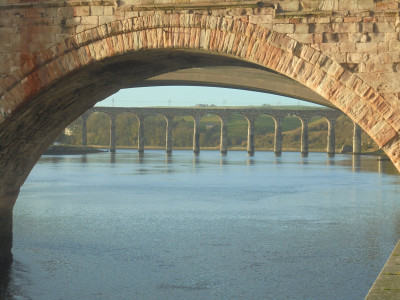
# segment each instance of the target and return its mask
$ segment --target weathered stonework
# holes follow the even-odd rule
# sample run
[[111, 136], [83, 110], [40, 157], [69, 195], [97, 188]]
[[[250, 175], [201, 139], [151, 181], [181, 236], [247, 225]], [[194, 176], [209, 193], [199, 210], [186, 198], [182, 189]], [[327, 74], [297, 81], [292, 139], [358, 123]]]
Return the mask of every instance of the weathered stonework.
[[[100, 100], [122, 88], [132, 86], [154, 76], [188, 67], [243, 65], [277, 72], [309, 88], [344, 112], [367, 132], [386, 152], [400, 171], [400, 109], [399, 105], [400, 85], [400, 43], [399, 0], [312, 0], [220, 1], [208, 2], [201, 0], [96, 0], [80, 1], [0, 0], [0, 206], [11, 207], [21, 186], [41, 154], [63, 128]], [[9, 239], [10, 235], [0, 231], [0, 239]]]

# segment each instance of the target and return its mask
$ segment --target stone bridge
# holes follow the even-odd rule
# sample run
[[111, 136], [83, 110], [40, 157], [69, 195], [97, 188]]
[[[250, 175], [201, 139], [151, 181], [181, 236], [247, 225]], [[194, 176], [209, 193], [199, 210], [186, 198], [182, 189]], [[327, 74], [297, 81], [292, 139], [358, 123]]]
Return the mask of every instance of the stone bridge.
[[[187, 115], [192, 117], [194, 121], [193, 142], [193, 149], [194, 153], [200, 153], [200, 121], [202, 117], [208, 114], [214, 114], [218, 116], [221, 122], [220, 149], [220, 153], [227, 153], [228, 146], [227, 139], [227, 121], [229, 117], [236, 114], [240, 114], [244, 116], [248, 123], [247, 148], [248, 154], [253, 155], [255, 150], [254, 141], [254, 126], [256, 119], [262, 115], [267, 115], [273, 118], [275, 124], [274, 151], [276, 155], [280, 155], [282, 151], [282, 120], [288, 116], [294, 116], [298, 117], [301, 123], [301, 152], [304, 156], [308, 154], [308, 124], [310, 119], [317, 116], [326, 118], [328, 125], [328, 132], [326, 152], [330, 155], [334, 155], [335, 151], [335, 127], [336, 121], [343, 113], [337, 110], [329, 109], [318, 109], [296, 110], [261, 108], [224, 108], [218, 107], [192, 108], [141, 107], [137, 108], [131, 107], [93, 107], [81, 116], [82, 120], [82, 145], [87, 145], [87, 119], [92, 113], [99, 112], [105, 113], [110, 119], [110, 151], [115, 153], [116, 147], [116, 120], [119, 115], [128, 113], [136, 115], [138, 122], [138, 152], [144, 152], [144, 120], [146, 116], [158, 114], [162, 115], [166, 121], [166, 153], [172, 153], [172, 121], [174, 117], [182, 115]], [[361, 128], [354, 121], [353, 142], [353, 154], [361, 154]]]
[[[183, 81], [194, 84], [207, 84], [273, 92], [327, 104], [341, 110], [366, 131], [385, 152], [395, 165], [400, 170], [400, 113], [399, 103], [400, 81], [399, 0], [251, 0], [236, 1], [176, 0], [46, 0], [0, 0], [0, 246], [0, 260], [4, 263], [11, 262], [12, 228], [12, 210], [20, 189], [41, 154], [63, 129], [97, 102], [123, 88], [163, 83], [170, 84], [182, 82], [182, 74], [178, 70], [194, 68], [199, 74], [186, 77]], [[242, 75], [240, 80], [230, 81], [228, 72], [215, 72], [212, 77], [201, 80], [199, 75], [210, 73], [207, 68], [234, 68], [234, 73], [243, 68], [248, 73], [254, 68], [255, 83]]]

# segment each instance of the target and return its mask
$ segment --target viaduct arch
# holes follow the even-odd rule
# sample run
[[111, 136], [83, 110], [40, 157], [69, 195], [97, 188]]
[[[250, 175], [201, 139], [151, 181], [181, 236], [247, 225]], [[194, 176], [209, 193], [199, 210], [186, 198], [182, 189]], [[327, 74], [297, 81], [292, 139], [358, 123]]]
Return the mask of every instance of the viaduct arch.
[[62, 129], [100, 100], [122, 88], [132, 86], [149, 78], [184, 68], [206, 66], [253, 66], [278, 73], [304, 85], [341, 110], [366, 131], [387, 154], [394, 164], [400, 170], [400, 110], [398, 104], [399, 88], [397, 72], [400, 64], [398, 27], [399, 21], [399, 1], [285, 0], [230, 2], [207, 4], [194, 0], [187, 4], [172, 0], [168, 4], [152, 2], [147, 5], [138, 0], [115, 1], [64, 1], [23, 1], [5, 0], [0, 7], [1, 33], [0, 126], [0, 243], [0, 259], [3, 263], [11, 261], [12, 231], [12, 210], [21, 186], [41, 154]]

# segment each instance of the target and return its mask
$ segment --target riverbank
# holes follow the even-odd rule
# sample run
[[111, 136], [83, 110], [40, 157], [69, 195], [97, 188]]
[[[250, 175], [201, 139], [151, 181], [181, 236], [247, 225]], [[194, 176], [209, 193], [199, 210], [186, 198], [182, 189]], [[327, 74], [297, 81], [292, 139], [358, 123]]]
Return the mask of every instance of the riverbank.
[[93, 153], [106, 152], [106, 151], [98, 149], [94, 147], [88, 146], [81, 146], [63, 145], [57, 146], [59, 145], [52, 145], [42, 154], [45, 155], [74, 155], [89, 154]]

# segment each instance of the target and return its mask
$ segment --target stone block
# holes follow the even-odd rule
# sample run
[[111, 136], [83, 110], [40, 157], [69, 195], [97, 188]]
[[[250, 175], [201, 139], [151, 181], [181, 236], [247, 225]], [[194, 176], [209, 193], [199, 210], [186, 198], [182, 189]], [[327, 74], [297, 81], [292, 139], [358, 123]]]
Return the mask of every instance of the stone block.
[[[358, 6], [357, 3], [358, 5], [357, 1], [351, 0], [353, 1], [338, 1], [338, 10], [343, 11], [353, 10], [357, 10]], [[370, 0], [364, 0], [367, 1], [372, 1]]]
[[87, 17], [82, 17], [81, 19], [81, 23], [79, 24], [84, 25], [98, 25], [99, 23], [99, 17], [97, 16], [85, 16]]
[[344, 23], [358, 23], [362, 21], [362, 17], [356, 16], [353, 16], [349, 17], [344, 17], [343, 20]]
[[313, 24], [309, 24], [309, 33], [321, 33], [332, 32], [332, 24], [327, 24], [321, 23], [323, 24], [314, 23]]
[[273, 26], [273, 30], [280, 33], [294, 33], [294, 25], [292, 24], [274, 24]]
[[57, 10], [57, 16], [60, 17], [73, 17], [74, 15], [74, 8], [72, 7], [59, 7]]
[[99, 19], [99, 24], [105, 24], [115, 21], [115, 17], [111, 16], [100, 16]]
[[253, 24], [259, 24], [272, 23], [273, 21], [273, 16], [271, 15], [250, 15], [249, 18], [249, 22]]
[[361, 32], [373, 32], [374, 30], [374, 28], [373, 23], [363, 21], [365, 22], [363, 23], [361, 23]]
[[387, 39], [387, 34], [383, 33], [368, 33], [368, 39], [364, 42], [385, 42]]
[[81, 23], [81, 17], [74, 17], [66, 19], [66, 25], [69, 26], [73, 26], [80, 25]]
[[304, 34], [308, 34], [309, 32], [309, 25], [307, 24], [296, 24], [295, 27], [294, 31], [295, 33]]
[[356, 23], [333, 23], [332, 26], [333, 31], [339, 33], [353, 33], [360, 32], [360, 24]]
[[379, 44], [370, 42], [368, 43], [357, 43], [356, 46], [356, 50], [359, 52], [373, 53], [377, 53], [378, 51], [378, 45]]
[[373, 28], [374, 28], [374, 32], [395, 32], [395, 24], [390, 22], [377, 22], [379, 23], [374, 23]]
[[313, 34], [289, 34], [289, 36], [298, 41], [305, 44], [309, 44], [313, 43]]
[[279, 3], [278, 2], [277, 10], [280, 11], [286, 12], [288, 11], [292, 11], [296, 12], [300, 10], [300, 2], [297, 0], [287, 0], [287, 1]]
[[328, 54], [332, 53], [339, 52], [339, 44], [337, 43], [324, 43], [320, 45], [320, 48], [322, 52]]
[[368, 61], [370, 55], [366, 53], [348, 53], [346, 57], [346, 61], [349, 63], [360, 63]]
[[[76, 33], [80, 33], [82, 32], [90, 29], [93, 28], [93, 25], [80, 25], [76, 26]], [[62, 34], [61, 34], [60, 36], [66, 36]]]
[[89, 16], [90, 14], [90, 7], [88, 6], [77, 6], [75, 7], [74, 8], [74, 16], [80, 16], [78, 17]]
[[400, 51], [400, 42], [398, 41], [394, 42], [389, 42], [389, 51]]
[[356, 47], [355, 43], [347, 42], [341, 43], [343, 42], [339, 43], [339, 48], [340, 52], [346, 52], [344, 53], [352, 52], [356, 52]]
[[[358, 0], [357, 3], [357, 8], [360, 10], [374, 10], [376, 5], [375, 1], [373, 0]], [[352, 2], [356, 2], [354, 1], [349, 1]]]
[[392, 1], [390, 2], [377, 2], [376, 5], [376, 9], [379, 10], [387, 11], [388, 10], [398, 10], [399, 6], [399, 5], [398, 1]]
[[90, 6], [90, 15], [93, 16], [103, 16], [104, 14], [104, 6]]
[[339, 41], [338, 34], [336, 33], [323, 33], [323, 38], [322, 42], [325, 43], [337, 43]]
[[387, 42], [380, 42], [382, 43], [378, 43], [378, 53], [387, 52], [389, 51], [389, 43]]

